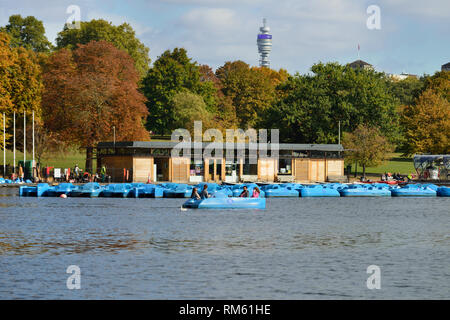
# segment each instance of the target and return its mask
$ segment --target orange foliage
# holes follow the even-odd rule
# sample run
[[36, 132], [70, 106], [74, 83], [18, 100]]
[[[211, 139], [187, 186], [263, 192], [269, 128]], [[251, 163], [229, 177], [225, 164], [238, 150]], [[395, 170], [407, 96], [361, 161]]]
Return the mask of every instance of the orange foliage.
[[58, 133], [62, 140], [69, 144], [76, 144], [89, 147], [95, 146], [99, 141], [111, 141], [113, 137], [113, 125], [116, 129], [116, 141], [149, 140], [149, 135], [142, 124], [148, 112], [145, 103], [145, 98], [138, 90], [139, 75], [135, 68], [133, 59], [124, 51], [118, 49], [108, 42], [104, 41], [92, 41], [85, 45], [81, 45], [73, 51], [62, 49], [50, 56], [46, 64], [43, 76], [45, 87], [42, 102], [45, 125], [53, 132]]

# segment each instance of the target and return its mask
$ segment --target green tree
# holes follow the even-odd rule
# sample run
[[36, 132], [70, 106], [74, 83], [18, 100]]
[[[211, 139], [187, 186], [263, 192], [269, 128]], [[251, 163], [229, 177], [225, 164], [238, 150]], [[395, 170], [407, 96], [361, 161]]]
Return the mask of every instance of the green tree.
[[423, 92], [413, 105], [403, 107], [401, 122], [405, 132], [405, 140], [406, 144], [405, 153], [408, 154], [421, 153], [446, 154], [450, 154], [450, 102], [439, 93], [430, 88]]
[[415, 99], [417, 99], [425, 87], [425, 77], [418, 79], [414, 77], [409, 77], [403, 80], [395, 80], [391, 81], [390, 86], [391, 90], [393, 94], [399, 101], [399, 105], [410, 105], [414, 103]]
[[177, 127], [171, 102], [173, 97], [178, 93], [186, 90], [192, 93], [200, 95], [203, 99], [208, 111], [214, 113], [216, 108], [216, 99], [215, 95], [216, 91], [213, 82], [206, 79], [201, 79], [198, 65], [189, 58], [185, 49], [176, 47], [173, 51], [167, 50], [155, 61], [153, 66], [148, 72], [142, 83], [142, 90], [147, 99], [147, 105], [149, 112], [147, 123], [148, 129], [161, 134], [169, 134]]
[[375, 127], [371, 127], [361, 124], [360, 123], [352, 133], [344, 132], [343, 139], [343, 144], [346, 150], [346, 160], [359, 163], [363, 168], [363, 176], [365, 179], [365, 173], [366, 167], [377, 166], [381, 164], [384, 161], [388, 159], [388, 155], [393, 151], [393, 147], [381, 133], [379, 129]]
[[212, 119], [213, 115], [206, 109], [206, 105], [203, 99], [200, 95], [195, 94], [188, 91], [182, 91], [174, 95], [174, 96], [171, 100], [170, 104], [173, 110], [174, 124], [177, 128], [183, 128], [188, 129], [192, 134], [194, 127], [194, 121], [202, 121], [203, 129], [207, 129], [211, 124]]
[[42, 21], [38, 20], [33, 16], [29, 16], [24, 18], [20, 15], [13, 15], [9, 17], [9, 23], [4, 27], [0, 27], [0, 32], [5, 32], [9, 34], [11, 38], [10, 46], [14, 48], [22, 47], [37, 52], [49, 52], [53, 49], [53, 45], [48, 40], [45, 35], [45, 29]]
[[264, 115], [264, 123], [267, 127], [280, 128], [280, 139], [284, 141], [311, 143], [338, 143], [338, 123], [344, 131], [352, 131], [360, 124], [364, 123], [371, 126], [377, 126], [390, 141], [394, 142], [399, 139], [397, 100], [389, 91], [388, 85], [389, 81], [384, 74], [369, 70], [354, 70], [350, 67], [332, 63], [323, 64], [319, 63], [311, 68], [312, 74], [302, 75], [298, 74], [281, 83], [277, 88], [279, 97]]
[[126, 51], [133, 59], [135, 63], [135, 66], [141, 77], [144, 76], [149, 68], [150, 61], [149, 54], [149, 49], [135, 36], [135, 32], [129, 24], [125, 23], [118, 26], [115, 26], [110, 22], [101, 19], [85, 22], [80, 22], [80, 29], [75, 28], [71, 29], [65, 25], [63, 30], [59, 32], [56, 40], [58, 49], [62, 48], [75, 49], [78, 44], [86, 44], [92, 41], [99, 41], [104, 40], [113, 43], [116, 48]]

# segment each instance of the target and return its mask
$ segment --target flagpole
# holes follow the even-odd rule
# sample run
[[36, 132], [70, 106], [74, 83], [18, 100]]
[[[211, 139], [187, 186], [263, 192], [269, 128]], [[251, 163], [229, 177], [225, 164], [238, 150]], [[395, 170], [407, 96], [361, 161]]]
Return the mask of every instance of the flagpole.
[[26, 114], [24, 110], [24, 149], [23, 147], [24, 155], [24, 164], [23, 169], [25, 173], [26, 152]]
[[32, 161], [32, 169], [33, 173], [32, 176], [34, 177], [35, 158], [35, 129], [34, 124], [35, 126], [34, 119], [34, 111], [33, 109], [32, 116]]
[[3, 169], [3, 177], [6, 178], [6, 137], [6, 128], [5, 113], [3, 113], [3, 152], [4, 158]]
[[15, 130], [15, 112], [14, 110], [13, 119], [13, 171], [15, 174], [16, 160], [16, 147]]

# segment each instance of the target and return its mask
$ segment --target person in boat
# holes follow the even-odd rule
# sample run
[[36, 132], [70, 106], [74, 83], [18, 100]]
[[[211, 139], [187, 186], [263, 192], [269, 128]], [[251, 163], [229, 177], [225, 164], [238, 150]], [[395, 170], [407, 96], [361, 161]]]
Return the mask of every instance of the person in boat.
[[255, 186], [252, 193], [252, 198], [259, 198], [260, 194], [260, 192], [259, 188]]
[[208, 186], [205, 184], [201, 193], [201, 198], [204, 199], [209, 198], [210, 196], [207, 190]]
[[191, 198], [198, 200], [201, 199], [200, 195], [198, 194], [198, 190], [195, 186], [192, 191], [190, 199]]
[[245, 186], [244, 185], [243, 190], [239, 197], [249, 197], [249, 192], [247, 186]]

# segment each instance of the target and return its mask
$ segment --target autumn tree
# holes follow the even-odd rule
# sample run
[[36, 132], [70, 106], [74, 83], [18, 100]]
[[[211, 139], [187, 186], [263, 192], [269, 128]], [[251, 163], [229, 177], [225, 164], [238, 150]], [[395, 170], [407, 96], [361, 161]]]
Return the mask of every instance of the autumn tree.
[[68, 145], [75, 145], [87, 147], [86, 170], [92, 170], [92, 149], [98, 142], [112, 140], [114, 126], [116, 127], [116, 140], [148, 140], [148, 133], [143, 126], [143, 121], [147, 114], [144, 97], [138, 90], [139, 74], [135, 68], [133, 59], [124, 51], [105, 41], [92, 41], [85, 45], [81, 45], [75, 50], [62, 49], [55, 53], [48, 59], [43, 76], [45, 87], [43, 98], [43, 115], [46, 127]]
[[421, 96], [416, 100], [415, 104], [403, 107], [401, 121], [404, 131], [406, 145], [405, 150], [406, 154], [422, 153], [443, 154], [450, 154], [450, 101], [441, 94], [430, 88], [423, 92]]
[[265, 68], [252, 68], [243, 61], [234, 61], [232, 62], [227, 62], [216, 70], [216, 76], [220, 79], [222, 86], [221, 90], [224, 95], [230, 98], [238, 116], [238, 124], [240, 128], [245, 129], [256, 126], [262, 113], [271, 106], [275, 98], [275, 89], [278, 84], [286, 79], [285, 71], [278, 72]]
[[384, 136], [383, 136], [378, 128], [362, 124], [358, 125], [354, 131], [350, 133], [346, 132], [343, 136], [343, 144], [346, 151], [346, 158], [351, 161], [355, 161], [363, 167], [363, 177], [365, 178], [366, 167], [377, 166], [388, 159], [389, 154], [393, 151], [393, 147]]
[[4, 27], [0, 27], [0, 32], [7, 32], [11, 38], [10, 46], [14, 48], [22, 47], [35, 52], [49, 52], [53, 49], [53, 45], [48, 40], [45, 35], [45, 29], [42, 21], [38, 20], [33, 16], [29, 16], [24, 18], [20, 15], [13, 15], [9, 17], [9, 23]]
[[[11, 89], [10, 76], [8, 70], [14, 65], [15, 61], [15, 56], [11, 50], [9, 46], [10, 37], [6, 33], [0, 32], [0, 115], [1, 125], [3, 125], [3, 113], [8, 111], [12, 109], [12, 101], [10, 93]], [[3, 129], [0, 132], [0, 144], [4, 149], [3, 142]]]
[[194, 94], [200, 95], [204, 101], [208, 111], [214, 113], [216, 108], [215, 91], [214, 84], [210, 81], [205, 79], [201, 79], [198, 65], [188, 57], [186, 50], [182, 48], [175, 48], [173, 51], [167, 50], [155, 61], [153, 66], [148, 72], [142, 83], [142, 91], [148, 100], [147, 105], [149, 111], [149, 115], [147, 121], [147, 128], [160, 134], [170, 134], [177, 126], [171, 102], [172, 98], [179, 92], [188, 91]]
[[225, 134], [227, 129], [234, 129], [238, 128], [238, 122], [235, 107], [234, 109], [232, 98], [227, 96], [223, 93], [223, 85], [220, 79], [216, 75], [212, 69], [212, 68], [207, 65], [201, 65], [199, 69], [200, 75], [200, 81], [206, 82], [208, 81], [214, 85], [215, 91], [215, 96], [216, 106], [212, 116], [213, 116], [214, 128], [221, 130]]
[[80, 21], [80, 28], [69, 28], [66, 24], [62, 31], [58, 33], [56, 41], [58, 49], [64, 48], [75, 49], [78, 44], [86, 44], [92, 41], [99, 41], [104, 40], [112, 43], [117, 48], [126, 51], [132, 58], [140, 77], [144, 76], [149, 68], [150, 61], [149, 54], [149, 48], [147, 47], [137, 38], [134, 30], [128, 23], [124, 23], [118, 26], [115, 26], [110, 22], [101, 19], [97, 20], [88, 21]]
[[[11, 120], [15, 111], [17, 123], [23, 123], [23, 116], [25, 112], [31, 120], [31, 115], [34, 110], [36, 118], [39, 118], [41, 113], [41, 97], [43, 86], [41, 76], [41, 68], [39, 55], [32, 51], [22, 47], [16, 48], [11, 48], [10, 43], [10, 37], [5, 33], [0, 33], [0, 113], [5, 113], [7, 120], [7, 138], [11, 139], [12, 131]], [[3, 132], [1, 132], [1, 140], [3, 145]]]

